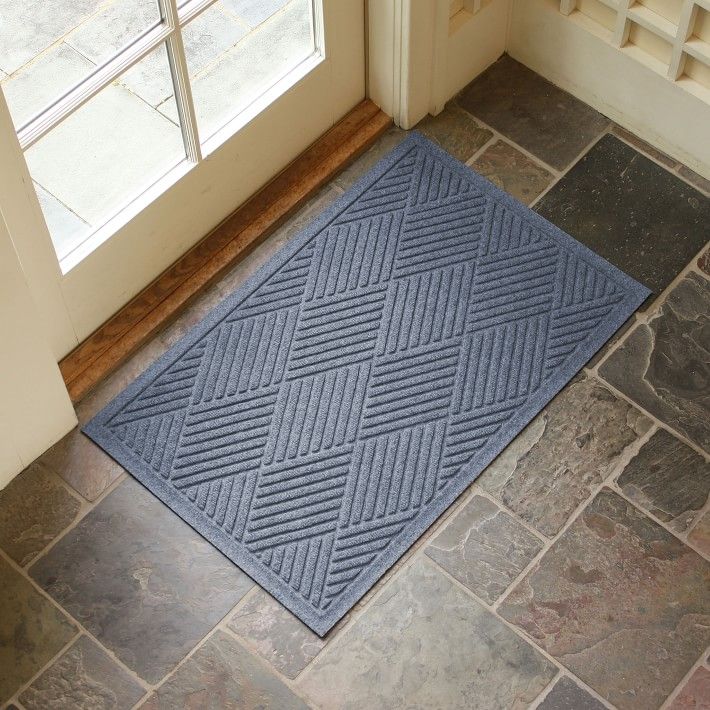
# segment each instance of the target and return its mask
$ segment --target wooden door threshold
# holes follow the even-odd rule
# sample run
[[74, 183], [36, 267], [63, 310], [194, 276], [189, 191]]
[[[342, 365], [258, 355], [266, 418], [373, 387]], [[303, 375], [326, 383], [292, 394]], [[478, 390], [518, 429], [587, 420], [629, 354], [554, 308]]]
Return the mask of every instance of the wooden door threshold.
[[122, 308], [58, 364], [72, 400], [76, 403], [97, 384], [121, 364], [156, 332], [178, 314], [198, 293], [251, 251], [312, 196], [314, 192], [372, 144], [391, 124], [392, 120], [368, 99], [359, 104], [280, 173]]

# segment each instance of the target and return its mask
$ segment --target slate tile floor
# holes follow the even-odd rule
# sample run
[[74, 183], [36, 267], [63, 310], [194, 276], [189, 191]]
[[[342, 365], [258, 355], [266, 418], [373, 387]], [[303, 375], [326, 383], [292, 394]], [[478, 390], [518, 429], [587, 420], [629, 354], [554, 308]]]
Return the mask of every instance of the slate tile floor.
[[[692, 708], [710, 707], [710, 277], [706, 243], [710, 205], [706, 182], [506, 57], [473, 84], [438, 117], [425, 120], [420, 128], [438, 143], [656, 289], [646, 308], [526, 429], [414, 547], [324, 640], [317, 637], [75, 431], [0, 492], [0, 707], [33, 708], [326, 708], [542, 708], [549, 710]], [[332, 181], [302, 210], [78, 405], [82, 423], [405, 135], [391, 128], [372, 149]], [[649, 194], [664, 205], [648, 219]]]

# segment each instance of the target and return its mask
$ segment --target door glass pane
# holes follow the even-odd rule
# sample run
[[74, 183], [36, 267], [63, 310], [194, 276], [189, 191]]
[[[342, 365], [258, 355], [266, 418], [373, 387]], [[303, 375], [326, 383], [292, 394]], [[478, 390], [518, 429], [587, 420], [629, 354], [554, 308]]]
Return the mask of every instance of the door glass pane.
[[161, 21], [157, 0], [69, 0], [30, 2], [23, 0], [0, 0], [0, 79], [16, 129], [93, 72], [97, 66], [111, 58], [123, 47]]
[[[82, 240], [186, 157], [180, 127], [126, 87], [125, 76], [105, 88], [24, 153], [59, 257], [63, 257]], [[161, 89], [168, 97], [172, 93], [166, 48], [161, 46], [136, 65], [140, 69], [142, 64], [159, 67], [166, 83]]]
[[[228, 49], [225, 42], [219, 55], [206, 56], [204, 46], [189, 38], [202, 36], [206, 30], [196, 28], [200, 16], [184, 28], [186, 55], [200, 135], [203, 141], [251, 103], [315, 51], [313, 27], [313, 0], [223, 0], [215, 5], [214, 22], [220, 21], [220, 25], [210, 26], [207, 32], [210, 36], [223, 31], [225, 27], [244, 28], [244, 34]], [[160, 105], [159, 110], [176, 121], [175, 104], [167, 107]], [[229, 42], [237, 33], [235, 28]], [[222, 13], [218, 19], [216, 12]]]

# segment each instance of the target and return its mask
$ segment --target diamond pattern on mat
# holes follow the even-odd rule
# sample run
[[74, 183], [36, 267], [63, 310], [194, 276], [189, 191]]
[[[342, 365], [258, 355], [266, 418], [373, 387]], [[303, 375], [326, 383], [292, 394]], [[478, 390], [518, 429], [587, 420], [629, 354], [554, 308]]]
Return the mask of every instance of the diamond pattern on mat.
[[249, 293], [233, 301], [231, 309], [157, 375], [142, 383], [132, 398], [102, 423], [121, 443], [256, 561], [264, 585], [289, 590], [324, 619], [340, 597], [408, 532], [462, 470], [575, 352], [627, 294], [603, 269], [546, 232], [520, 207], [505, 202], [418, 142], [401, 151], [397, 161]]

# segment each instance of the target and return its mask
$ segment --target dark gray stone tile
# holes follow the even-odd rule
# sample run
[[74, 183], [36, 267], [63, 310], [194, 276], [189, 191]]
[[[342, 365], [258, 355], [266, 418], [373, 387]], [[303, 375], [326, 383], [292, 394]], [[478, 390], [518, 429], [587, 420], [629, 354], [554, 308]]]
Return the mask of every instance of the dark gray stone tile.
[[605, 706], [571, 679], [563, 675], [556, 683], [550, 692], [538, 706], [538, 710], [604, 710]]
[[395, 578], [351, 626], [324, 649], [308, 670], [300, 686], [317, 707], [356, 710], [363, 708], [405, 708], [409, 710], [443, 708], [449, 710], [479, 708], [527, 708], [556, 674], [555, 666], [424, 559], [420, 558]]
[[204, 710], [307, 710], [306, 704], [261, 663], [225, 633], [218, 631], [185, 662], [141, 707], [145, 710], [175, 710], [179, 708]]
[[623, 710], [657, 708], [688, 671], [710, 642], [710, 597], [707, 592], [710, 575], [710, 563], [619, 496], [606, 488], [595, 498], [499, 607], [499, 614], [529, 634], [533, 640], [606, 699]]
[[656, 148], [642, 139], [618, 125], [614, 125], [612, 132], [634, 147], [650, 156], [670, 169], [674, 169], [679, 166], [679, 162]]
[[30, 575], [126, 665], [151, 684], [161, 680], [235, 604], [254, 583], [176, 515], [133, 479], [127, 479], [107, 497], [30, 569]]
[[326, 642], [315, 634], [295, 616], [281, 605], [270, 595], [261, 589], [257, 589], [239, 608], [228, 624], [229, 628], [244, 640], [249, 647], [255, 650], [283, 674], [290, 678], [295, 678], [321, 650]]
[[7, 487], [0, 492], [0, 545], [11, 558], [21, 566], [26, 565], [67, 527], [74, 521], [80, 509], [80, 504], [52, 474], [40, 464], [33, 463], [13, 480]]
[[681, 166], [678, 170], [678, 173], [700, 190], [707, 194], [710, 194], [710, 180], [697, 173], [685, 166]]
[[497, 141], [483, 152], [472, 164], [474, 170], [523, 203], [528, 205], [543, 192], [546, 187], [554, 180], [554, 176], [525, 155], [504, 141]]
[[564, 389], [523, 431], [483, 473], [476, 483], [545, 535], [554, 536], [564, 525], [575, 510], [610, 473], [625, 450], [650, 428], [651, 422], [632, 406], [615, 396], [593, 378], [576, 380]]
[[691, 273], [676, 285], [662, 306], [647, 323], [638, 324], [620, 347], [598, 369], [601, 376], [651, 413], [710, 453], [710, 282], [698, 275]]
[[84, 435], [79, 428], [75, 428], [43, 454], [38, 460], [65, 480], [68, 484], [89, 501], [94, 501], [115, 481], [124, 473], [122, 467]]
[[462, 162], [466, 162], [470, 158], [488, 141], [492, 138], [493, 134], [490, 130], [479, 125], [469, 113], [454, 103], [449, 103], [439, 115], [433, 116], [429, 115], [420, 121], [415, 128], [433, 142]]
[[654, 434], [625, 467], [617, 480], [618, 485], [627, 497], [678, 532], [686, 531], [705, 504], [710, 493], [710, 465], [703, 457], [662, 428]]
[[27, 710], [44, 710], [48, 708], [65, 708], [75, 710], [129, 710], [145, 694], [143, 688], [120, 667], [94, 642], [88, 636], [82, 636], [45, 671], [20, 695], [19, 700]]
[[590, 142], [600, 135], [610, 125], [607, 119], [582, 102], [552, 84], [505, 54], [462, 91], [457, 100], [462, 107], [551, 166], [559, 170], [566, 168]]
[[668, 707], [668, 710], [707, 710], [710, 706], [710, 670], [703, 667], [698, 667], [688, 679], [679, 693]]
[[488, 603], [492, 604], [497, 600], [542, 548], [542, 542], [525, 528], [483, 496], [474, 496], [446, 525], [426, 549], [426, 553], [454, 577]]
[[342, 189], [346, 190], [375, 165], [382, 158], [406, 138], [407, 132], [396, 127], [392, 127], [385, 132], [375, 143], [375, 144], [351, 164], [336, 177], [333, 183]]
[[708, 511], [700, 518], [689, 534], [688, 537], [689, 542], [706, 555], [710, 557], [710, 511]]
[[707, 225], [710, 221], [710, 200], [676, 176], [612, 135], [606, 135], [535, 205], [536, 211], [655, 292], [660, 293], [698, 252], [707, 240]]
[[78, 630], [68, 618], [34, 588], [31, 583], [0, 557], [0, 703], [10, 699], [18, 689], [27, 682], [69, 642]]

